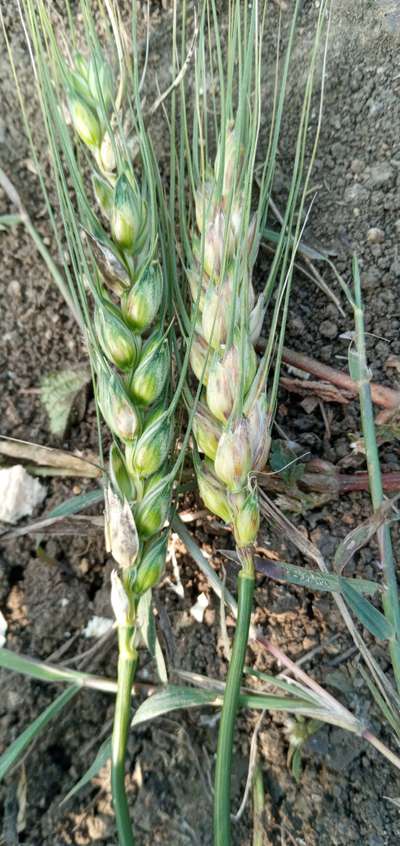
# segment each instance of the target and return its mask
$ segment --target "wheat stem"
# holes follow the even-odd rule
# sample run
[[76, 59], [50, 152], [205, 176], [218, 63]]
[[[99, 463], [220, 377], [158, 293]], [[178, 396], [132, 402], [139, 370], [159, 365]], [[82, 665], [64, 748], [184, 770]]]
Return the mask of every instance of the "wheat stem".
[[244, 560], [243, 569], [238, 576], [238, 612], [235, 633], [223, 701], [218, 738], [216, 765], [214, 783], [214, 846], [229, 846], [231, 833], [230, 796], [233, 750], [234, 730], [239, 703], [241, 685], [249, 632], [255, 583], [254, 570], [252, 562], [252, 556], [247, 553]]
[[125, 786], [125, 761], [130, 719], [132, 687], [138, 658], [137, 652], [132, 643], [134, 635], [134, 627], [118, 626], [119, 653], [118, 664], [118, 684], [112, 738], [112, 761], [111, 778], [112, 794], [120, 846], [134, 846], [135, 841], [132, 832], [128, 805]]

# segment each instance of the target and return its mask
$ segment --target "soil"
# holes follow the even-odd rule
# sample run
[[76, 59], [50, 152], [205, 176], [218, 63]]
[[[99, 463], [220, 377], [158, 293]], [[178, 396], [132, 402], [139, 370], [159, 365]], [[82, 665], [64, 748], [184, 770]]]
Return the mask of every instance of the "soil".
[[[358, 254], [361, 267], [369, 356], [375, 380], [397, 387], [399, 370], [387, 367], [389, 356], [400, 356], [399, 258], [400, 80], [396, 63], [400, 34], [399, 4], [385, 0], [336, 0], [333, 4], [322, 129], [312, 180], [313, 203], [305, 238], [335, 250], [337, 268], [349, 282], [352, 250]], [[297, 784], [287, 765], [287, 722], [282, 715], [266, 715], [258, 738], [265, 789], [264, 844], [395, 846], [398, 841], [398, 775], [374, 750], [352, 735], [325, 726], [305, 744], [301, 779]], [[113, 703], [106, 695], [85, 690], [50, 727], [1, 789], [4, 845], [54, 846], [94, 844], [116, 844], [107, 768], [65, 806], [59, 804], [93, 759], [100, 741], [109, 734]], [[7, 647], [17, 652], [67, 664], [89, 646], [81, 631], [93, 614], [112, 616], [108, 600], [110, 562], [105, 559], [102, 539], [43, 537], [37, 542], [27, 537], [3, 546], [0, 574], [0, 603], [8, 624]], [[0, 235], [2, 279], [0, 302], [2, 329], [0, 343], [2, 434], [56, 446], [37, 392], [43, 375], [84, 361], [80, 333], [22, 225]], [[218, 725], [214, 711], [179, 713], [139, 728], [130, 734], [127, 784], [140, 844], [211, 844], [211, 786]], [[258, 578], [256, 624], [296, 661], [319, 645], [321, 651], [305, 665], [307, 670], [373, 726], [386, 742], [392, 743], [357, 672], [348, 634], [328, 594], [316, 594]], [[175, 539], [177, 561], [184, 590], [183, 597], [171, 588], [172, 571], [156, 593], [161, 637], [173, 651], [173, 666], [223, 679], [227, 665], [220, 633], [218, 602], [181, 544]], [[343, 301], [344, 317], [315, 285], [297, 274], [292, 298], [287, 345], [344, 369], [353, 317]], [[360, 432], [358, 403], [318, 405], [307, 414], [301, 397], [281, 391], [277, 421], [288, 437], [314, 455], [347, 467], [355, 433]], [[0, 164], [13, 181], [38, 231], [56, 256], [55, 245], [17, 105], [4, 49], [0, 69], [3, 108], [0, 118]], [[1, 670], [0, 753], [54, 699], [54, 688]], [[304, 2], [285, 113], [274, 199], [283, 204], [291, 169], [306, 51], [310, 46], [317, 3]], [[368, 496], [356, 492], [293, 519], [329, 560], [339, 540], [370, 513]], [[17, 53], [32, 131], [38, 141], [44, 136], [33, 94], [33, 82], [14, 3], [4, 11], [9, 39]], [[239, 718], [233, 775], [234, 807], [240, 803], [246, 775], [249, 745], [258, 715], [243, 713]], [[73, 420], [62, 447], [87, 453], [97, 452], [94, 402], [89, 396], [83, 417]], [[189, 526], [219, 572], [224, 562], [218, 550], [232, 542], [224, 529], [201, 517]], [[163, 37], [171, 19], [170, 3], [151, 3], [152, 38], [161, 58], [162, 78], [169, 79]], [[83, 482], [46, 478], [46, 511], [69, 496], [93, 487]], [[371, 578], [380, 577], [374, 545], [360, 554], [350, 571]], [[116, 647], [112, 639], [90, 665], [94, 672], [115, 676]], [[296, 560], [296, 553], [264, 524], [259, 543]], [[235, 829], [234, 844], [251, 846], [251, 814], [248, 807]], [[202, 624], [195, 621], [189, 611], [201, 591], [210, 599]], [[249, 658], [258, 669], [274, 666], [261, 647], [252, 647]], [[18, 791], [26, 778], [27, 802], [19, 835], [17, 830]], [[392, 442], [382, 453], [385, 465], [395, 470], [399, 461], [399, 446]], [[155, 669], [142, 654], [141, 680], [155, 679]], [[383, 667], [387, 669], [384, 647], [371, 644]], [[15, 211], [0, 191], [0, 212]], [[235, 591], [234, 569], [227, 566], [227, 585]], [[325, 281], [334, 288], [334, 276], [320, 264]], [[270, 15], [276, 27], [279, 3], [271, 3]], [[289, 11], [282, 10], [283, 34], [287, 33]], [[318, 113], [318, 90], [311, 125], [315, 129]], [[353, 466], [363, 467], [363, 457], [353, 458]], [[189, 498], [184, 508], [199, 507]], [[269, 258], [260, 258], [260, 274]]]

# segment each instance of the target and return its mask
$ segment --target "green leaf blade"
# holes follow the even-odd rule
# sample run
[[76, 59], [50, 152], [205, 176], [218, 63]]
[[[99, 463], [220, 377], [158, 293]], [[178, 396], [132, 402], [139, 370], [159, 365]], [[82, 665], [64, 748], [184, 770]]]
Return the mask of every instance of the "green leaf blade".
[[101, 490], [94, 490], [80, 495], [71, 497], [58, 505], [45, 516], [49, 518], [60, 517], [66, 517], [78, 513], [84, 509], [100, 502], [104, 499], [104, 492]]
[[313, 570], [281, 561], [272, 561], [256, 557], [255, 562], [257, 571], [262, 572], [269, 576], [270, 578], [307, 588], [312, 591], [323, 592], [341, 592], [343, 584], [348, 584], [358, 593], [365, 593], [369, 595], [374, 595], [380, 588], [379, 584], [373, 581], [359, 578], [344, 578], [334, 573], [325, 573], [317, 570]]
[[143, 702], [136, 712], [131, 724], [132, 728], [148, 721], [172, 712], [176, 710], [199, 707], [207, 705], [220, 705], [222, 701], [222, 697], [218, 692], [208, 691], [186, 687], [173, 685], [169, 685], [161, 691], [156, 693]]
[[345, 599], [353, 612], [365, 628], [366, 628], [379, 640], [390, 640], [393, 636], [393, 628], [382, 613], [375, 608], [371, 603], [362, 596], [351, 586], [350, 580], [341, 579], [341, 591]]
[[62, 800], [61, 805], [66, 803], [95, 777], [106, 764], [111, 756], [111, 746], [112, 740], [109, 736], [101, 745], [92, 763], [81, 778], [79, 780], [71, 789]]
[[26, 728], [6, 750], [0, 757], [0, 781], [5, 777], [10, 770], [18, 761], [21, 756], [33, 741], [46, 727], [50, 722], [56, 718], [70, 701], [81, 689], [77, 686], [71, 686], [64, 691]]
[[152, 591], [148, 589], [141, 597], [139, 602], [137, 614], [139, 630], [149, 651], [156, 663], [159, 678], [162, 684], [168, 684], [168, 674], [165, 660], [157, 634], [153, 611], [152, 598]]

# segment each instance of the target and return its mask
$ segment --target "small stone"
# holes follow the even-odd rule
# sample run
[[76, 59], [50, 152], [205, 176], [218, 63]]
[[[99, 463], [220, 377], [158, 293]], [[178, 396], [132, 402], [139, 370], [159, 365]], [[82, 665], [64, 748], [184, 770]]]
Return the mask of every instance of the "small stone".
[[338, 333], [338, 328], [337, 324], [330, 320], [326, 320], [321, 323], [320, 327], [320, 331], [323, 337], [331, 339], [336, 337]]
[[21, 300], [21, 286], [19, 282], [15, 279], [10, 282], [7, 287], [7, 291], [8, 295], [13, 302]]
[[351, 163], [351, 169], [352, 173], [358, 175], [362, 173], [365, 169], [365, 164], [362, 160], [358, 159], [354, 159]]
[[345, 151], [345, 149], [342, 143], [338, 141], [337, 141], [332, 144], [331, 149], [331, 153], [333, 157], [336, 162], [344, 157]]
[[317, 640], [314, 638], [309, 637], [305, 637], [303, 640], [303, 646], [304, 650], [309, 651], [313, 649], [313, 648], [317, 646]]
[[393, 175], [393, 170], [389, 162], [380, 162], [370, 168], [370, 172], [367, 185], [372, 188], [376, 188], [380, 187], [390, 181]]
[[383, 230], [377, 227], [373, 227], [368, 230], [367, 235], [367, 241], [371, 244], [379, 244], [384, 242], [385, 238], [385, 234]]
[[291, 329], [296, 332], [300, 335], [304, 333], [305, 329], [305, 326], [303, 321], [301, 317], [297, 315], [290, 320], [290, 329]]
[[107, 824], [105, 819], [98, 816], [87, 816], [86, 822], [88, 833], [91, 843], [95, 840], [104, 840], [104, 838], [107, 834]]
[[88, 573], [89, 569], [89, 560], [85, 557], [83, 558], [82, 558], [80, 562], [79, 567], [80, 572], [84, 575]]
[[400, 261], [397, 257], [392, 264], [390, 269], [392, 274], [397, 277], [399, 277], [400, 275]]
[[364, 187], [358, 183], [354, 183], [354, 184], [347, 187], [344, 194], [344, 200], [346, 203], [350, 203], [354, 205], [361, 204], [367, 201], [369, 196], [369, 191]]
[[212, 627], [215, 623], [215, 619], [216, 615], [214, 609], [207, 608], [205, 611], [204, 617], [204, 621], [207, 626]]
[[351, 75], [350, 80], [350, 88], [353, 93], [359, 93], [362, 84], [363, 78], [363, 74], [361, 69], [354, 69]]
[[381, 274], [377, 268], [371, 267], [367, 273], [362, 275], [362, 287], [366, 290], [370, 290], [374, 289], [379, 283], [381, 279]]
[[7, 708], [12, 712], [16, 711], [21, 703], [22, 698], [20, 693], [11, 690], [6, 694], [7, 704]]
[[36, 506], [42, 503], [47, 493], [46, 489], [38, 480], [31, 477], [22, 465], [15, 465], [9, 468], [4, 468], [0, 470], [0, 521], [13, 524], [23, 517], [31, 515]]
[[377, 101], [372, 99], [368, 101], [369, 111], [369, 116], [371, 117], [375, 117], [383, 113], [384, 111], [384, 103], [381, 101]]

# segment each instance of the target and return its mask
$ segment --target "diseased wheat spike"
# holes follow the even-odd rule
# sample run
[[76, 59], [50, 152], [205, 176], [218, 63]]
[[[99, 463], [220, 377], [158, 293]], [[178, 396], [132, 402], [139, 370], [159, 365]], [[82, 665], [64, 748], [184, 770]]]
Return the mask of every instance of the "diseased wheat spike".
[[130, 164], [125, 145], [112, 132], [115, 91], [115, 78], [110, 63], [98, 52], [89, 60], [78, 54], [73, 68], [67, 71], [67, 101], [73, 127], [81, 140], [92, 153], [96, 166], [91, 180], [103, 222], [93, 214], [93, 225], [86, 233], [95, 261], [95, 272], [89, 281], [94, 306], [92, 325], [95, 347], [94, 355], [97, 383], [97, 400], [103, 416], [114, 437], [109, 460], [109, 473], [111, 484], [106, 493], [106, 542], [122, 572], [113, 576], [112, 597], [117, 620], [125, 619], [125, 625], [134, 625], [138, 597], [158, 582], [164, 566], [167, 538], [163, 530], [171, 499], [172, 480], [167, 468], [173, 433], [173, 423], [167, 396], [171, 362], [168, 342], [160, 318], [164, 293], [163, 273], [156, 255], [155, 223], [145, 190], [141, 189]]
[[[193, 236], [193, 263], [188, 274], [193, 306], [198, 315], [197, 330], [191, 350], [191, 365], [196, 376], [205, 386], [194, 420], [193, 429], [198, 449], [206, 456], [202, 462], [195, 456], [195, 466], [200, 494], [207, 507], [227, 523], [232, 523], [237, 547], [242, 550], [255, 542], [259, 525], [259, 510], [257, 493], [250, 474], [264, 467], [269, 448], [269, 435], [266, 413], [266, 396], [261, 384], [257, 389], [258, 372], [255, 345], [260, 333], [264, 315], [263, 297], [256, 298], [251, 279], [256, 243], [256, 218], [251, 219], [247, 231], [243, 232], [243, 195], [239, 187], [242, 152], [237, 150], [234, 124], [229, 124], [223, 143], [219, 145], [214, 169], [196, 194], [195, 200], [198, 235]], [[217, 194], [217, 181], [221, 165], [222, 148], [224, 148], [222, 190]], [[241, 271], [235, 290], [234, 273], [239, 263]], [[243, 308], [249, 311], [243, 324]]]

